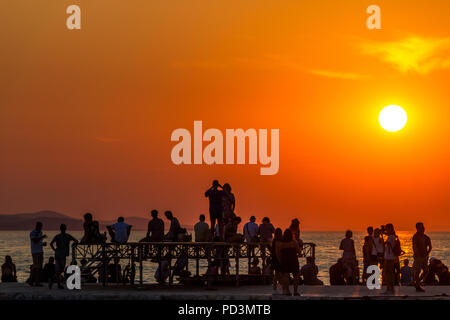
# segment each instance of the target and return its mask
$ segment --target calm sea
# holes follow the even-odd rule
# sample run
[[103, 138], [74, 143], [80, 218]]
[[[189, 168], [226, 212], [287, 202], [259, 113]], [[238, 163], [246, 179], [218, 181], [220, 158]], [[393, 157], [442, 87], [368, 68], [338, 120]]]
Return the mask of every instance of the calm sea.
[[[316, 244], [316, 260], [319, 270], [319, 277], [325, 284], [329, 284], [328, 271], [329, 267], [336, 262], [342, 253], [338, 250], [340, 241], [344, 236], [344, 232], [302, 232], [301, 236], [304, 242], [312, 242]], [[31, 263], [29, 232], [25, 231], [0, 231], [0, 256], [2, 261], [5, 255], [11, 255], [15, 264], [16, 264], [19, 281], [23, 282], [28, 278], [29, 272], [29, 267]], [[445, 264], [449, 265], [450, 261], [450, 232], [430, 232], [426, 233], [431, 237], [433, 248], [431, 256], [441, 259]], [[402, 248], [406, 253], [401, 259], [409, 258], [412, 262], [412, 256], [411, 239], [414, 232], [402, 232], [401, 230], [398, 234], [402, 244]], [[144, 281], [148, 283], [154, 283], [154, 275], [157, 265], [156, 263], [144, 262]], [[364, 233], [360, 232], [354, 232], [354, 237], [358, 258], [362, 267], [362, 257], [361, 250]], [[145, 236], [145, 231], [136, 231], [132, 233], [130, 241], [134, 242], [139, 240]], [[45, 262], [52, 255], [52, 251], [48, 246], [44, 248]], [[245, 258], [239, 267], [242, 273], [246, 272], [247, 268]], [[80, 239], [82, 235], [82, 231], [70, 232], [76, 238]], [[45, 233], [49, 236], [48, 244], [57, 231], [50, 231]], [[206, 262], [200, 265], [202, 272], [206, 272]], [[194, 265], [192, 265], [189, 270], [195, 270]], [[233, 261], [231, 261], [232, 266], [231, 271], [233, 271]]]

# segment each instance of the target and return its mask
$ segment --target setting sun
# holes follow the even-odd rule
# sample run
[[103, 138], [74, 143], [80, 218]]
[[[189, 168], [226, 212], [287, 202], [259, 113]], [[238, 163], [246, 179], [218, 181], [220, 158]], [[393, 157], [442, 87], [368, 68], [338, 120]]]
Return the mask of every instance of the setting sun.
[[404, 109], [399, 106], [395, 105], [389, 105], [382, 109], [379, 115], [379, 122], [382, 127], [386, 130], [391, 132], [395, 132], [400, 130], [406, 125], [407, 119], [407, 115]]

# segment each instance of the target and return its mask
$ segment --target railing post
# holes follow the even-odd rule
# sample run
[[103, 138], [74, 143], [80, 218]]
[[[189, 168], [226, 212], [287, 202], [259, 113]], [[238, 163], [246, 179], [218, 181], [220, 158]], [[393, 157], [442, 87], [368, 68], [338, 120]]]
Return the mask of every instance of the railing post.
[[236, 268], [236, 286], [239, 286], [239, 257], [240, 253], [239, 246], [241, 245], [236, 245], [236, 244], [233, 246], [235, 254], [235, 258], [236, 264], [235, 262]]
[[196, 276], [199, 277], [199, 248], [197, 245], [195, 248], [196, 264]]
[[162, 260], [161, 262], [162, 254], [162, 249], [160, 244], [156, 245], [158, 246], [157, 254], [158, 260], [158, 267], [160, 272], [159, 273], [159, 277], [158, 281], [161, 282], [162, 278]]
[[173, 276], [174, 276], [173, 272], [172, 263], [172, 259], [175, 258], [176, 254], [174, 255], [172, 254], [174, 247], [170, 246], [169, 247], [169, 285], [170, 287], [173, 283]]
[[262, 271], [263, 271], [265, 267], [266, 257], [266, 248], [268, 248], [268, 245], [267, 244], [263, 244], [261, 250], [263, 251], [261, 252], [262, 258], [261, 256], [262, 260]]
[[139, 273], [140, 280], [139, 280], [141, 287], [143, 284], [143, 252], [143, 248], [142, 244], [139, 243], [138, 245], [138, 249], [139, 265]]
[[76, 250], [77, 244], [73, 244], [72, 249], [72, 262], [76, 261]]
[[106, 244], [104, 243], [102, 243], [102, 258], [103, 276], [103, 286], [106, 286], [107, 280], [107, 267], [106, 250]]
[[247, 248], [248, 264], [248, 274], [250, 274], [251, 265], [252, 249], [251, 250], [252, 245], [251, 243], [247, 243]]

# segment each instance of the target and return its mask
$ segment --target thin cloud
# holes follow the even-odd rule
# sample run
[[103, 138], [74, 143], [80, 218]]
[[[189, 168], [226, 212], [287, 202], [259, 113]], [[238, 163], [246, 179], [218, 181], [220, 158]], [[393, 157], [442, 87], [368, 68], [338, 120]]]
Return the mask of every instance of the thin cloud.
[[375, 56], [384, 62], [391, 64], [398, 70], [402, 72], [415, 72], [421, 74], [426, 74], [436, 70], [448, 69], [450, 66], [450, 38], [428, 38], [413, 36], [401, 40], [389, 42], [364, 42], [360, 44], [361, 53], [365, 54]]
[[336, 71], [320, 69], [310, 69], [304, 66], [295, 59], [286, 56], [275, 54], [265, 54], [261, 57], [256, 58], [238, 57], [223, 62], [215, 61], [186, 61], [182, 62], [180, 61], [172, 63], [170, 67], [178, 69], [186, 68], [205, 69], [223, 69], [233, 67], [264, 69], [285, 69], [313, 74], [319, 76], [330, 78], [349, 80], [368, 78], [370, 76], [356, 73]]
[[224, 69], [229, 67], [231, 65], [228, 63], [216, 61], [197, 60], [195, 61], [178, 61], [171, 63], [171, 68], [176, 69]]
[[100, 141], [98, 142], [109, 143], [120, 142], [124, 140], [117, 138], [101, 137], [95, 137], [95, 140]]
[[340, 79], [349, 80], [354, 80], [366, 78], [369, 76], [360, 74], [347, 72], [341, 72], [326, 70], [309, 70], [309, 73], [319, 76], [330, 78]]

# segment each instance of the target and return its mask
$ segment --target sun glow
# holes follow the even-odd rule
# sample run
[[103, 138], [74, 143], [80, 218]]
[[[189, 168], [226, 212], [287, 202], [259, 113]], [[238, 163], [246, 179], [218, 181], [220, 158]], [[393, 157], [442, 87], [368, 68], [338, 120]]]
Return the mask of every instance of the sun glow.
[[379, 115], [379, 122], [382, 127], [386, 130], [391, 132], [395, 132], [400, 130], [406, 125], [407, 119], [407, 115], [404, 109], [399, 106], [395, 105], [389, 105], [382, 109]]

